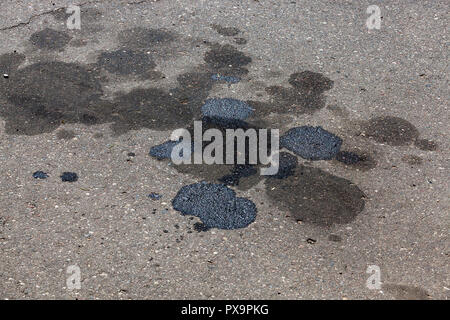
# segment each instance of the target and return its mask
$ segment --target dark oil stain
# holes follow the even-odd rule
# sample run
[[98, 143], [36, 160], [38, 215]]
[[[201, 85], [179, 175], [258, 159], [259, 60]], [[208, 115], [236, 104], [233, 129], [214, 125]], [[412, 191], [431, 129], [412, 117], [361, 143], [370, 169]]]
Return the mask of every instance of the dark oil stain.
[[11, 78], [0, 87], [0, 93], [6, 97], [9, 103], [0, 110], [0, 114], [6, 119], [6, 133], [11, 134], [22, 134], [31, 135], [53, 131], [63, 122], [83, 122], [89, 119], [88, 107], [90, 101], [97, 101], [102, 93], [101, 86], [97, 76], [81, 65], [53, 61], [55, 62], [40, 62], [12, 72]]
[[135, 51], [127, 49], [118, 49], [120, 50], [102, 52], [98, 58], [97, 63], [99, 66], [104, 68], [108, 71], [115, 74], [122, 75], [139, 75], [145, 78], [149, 76], [149, 71], [156, 67], [156, 65], [149, 54], [143, 52]]
[[45, 179], [49, 177], [50, 176], [46, 173], [42, 171], [37, 171], [33, 173], [33, 178], [38, 179]]
[[365, 204], [365, 195], [359, 188], [350, 181], [333, 175], [316, 168], [301, 166], [296, 169], [294, 174], [285, 179], [266, 179], [265, 183], [266, 187], [266, 192], [270, 200], [280, 209], [290, 211], [295, 220], [299, 220], [325, 226], [329, 226], [333, 224], [344, 224], [353, 221], [359, 213], [363, 211]]
[[422, 288], [418, 287], [411, 286], [399, 284], [383, 284], [381, 289], [393, 295], [396, 299], [401, 300], [429, 300], [430, 296], [427, 291]]
[[401, 146], [413, 144], [422, 150], [427, 151], [433, 151], [437, 150], [437, 144], [433, 141], [419, 138], [419, 132], [415, 126], [406, 120], [399, 117], [389, 116], [378, 116], [367, 121], [362, 130], [365, 136], [367, 136], [379, 143], [385, 143], [392, 146]]
[[60, 177], [63, 182], [74, 182], [78, 181], [78, 177], [77, 173], [71, 172], [63, 172], [61, 176]]
[[69, 140], [74, 138], [75, 136], [75, 132], [71, 130], [68, 130], [62, 129], [57, 131], [56, 135], [58, 139]]
[[72, 37], [66, 32], [58, 31], [50, 28], [46, 28], [42, 30], [34, 33], [30, 36], [30, 42], [37, 47], [41, 49], [52, 50], [62, 50], [68, 44]]
[[416, 146], [420, 149], [426, 151], [436, 151], [437, 149], [437, 143], [433, 141], [425, 139], [417, 139], [415, 142], [415, 146]]
[[233, 27], [224, 27], [220, 25], [216, 24], [211, 24], [212, 28], [221, 35], [225, 36], [229, 36], [229, 37], [238, 35], [240, 32], [241, 31], [237, 28]]
[[402, 157], [402, 161], [410, 165], [421, 165], [423, 163], [423, 159], [419, 156], [413, 155], [406, 155]]
[[[160, 130], [166, 130], [179, 128], [183, 127], [193, 119], [193, 109], [181, 103], [177, 96], [172, 95], [168, 92], [157, 88], [151, 88], [147, 89], [135, 89], [128, 93], [119, 96], [114, 102], [112, 109], [112, 114], [114, 115], [115, 121], [112, 127], [113, 131], [117, 134], [125, 133], [130, 130], [137, 130], [143, 128], [148, 128]], [[194, 98], [190, 96], [185, 99]], [[199, 95], [203, 94], [199, 91]]]
[[[37, 63], [11, 71], [9, 79], [1, 79], [0, 93], [7, 99], [8, 103], [0, 111], [0, 115], [6, 119], [6, 133], [11, 134], [19, 134], [32, 135], [53, 131], [63, 123], [82, 123], [88, 125], [103, 123], [112, 123], [112, 128], [117, 135], [134, 129], [147, 128], [162, 130], [173, 129], [186, 126], [194, 118], [194, 114], [200, 115], [200, 107], [206, 99], [213, 84], [208, 73], [184, 73], [177, 78], [179, 85], [167, 91], [155, 88], [141, 89], [135, 89], [127, 93], [119, 93], [114, 101], [105, 101], [100, 99], [103, 93], [101, 83], [102, 78], [98, 69], [77, 64], [54, 61]], [[18, 55], [2, 56], [4, 62], [21, 60]]]
[[189, 215], [198, 216], [206, 228], [233, 229], [245, 228], [255, 220], [257, 211], [254, 203], [248, 199], [237, 197], [233, 190], [221, 184], [213, 184], [204, 182], [200, 182], [182, 187], [172, 202], [173, 208], [185, 215]]
[[302, 126], [289, 129], [280, 139], [280, 146], [285, 148], [291, 151], [305, 159], [312, 160], [329, 160], [334, 158], [339, 151], [342, 143], [342, 139], [335, 135], [325, 130], [321, 127]]
[[213, 73], [217, 73], [226, 76], [235, 76], [246, 75], [249, 71], [244, 67], [252, 61], [252, 59], [239, 50], [232, 46], [227, 44], [223, 45], [217, 44], [212, 44], [210, 50], [205, 53], [204, 59]]
[[364, 171], [372, 169], [376, 167], [377, 163], [373, 156], [368, 153], [359, 151], [341, 151], [336, 154], [336, 159], [337, 161], [353, 168], [362, 170]]
[[386, 116], [381, 116], [369, 120], [367, 127], [363, 129], [366, 135], [372, 138], [377, 142], [381, 143], [385, 143], [390, 145], [395, 146], [407, 145], [413, 142], [419, 135], [418, 130], [409, 122], [403, 119], [398, 117]]

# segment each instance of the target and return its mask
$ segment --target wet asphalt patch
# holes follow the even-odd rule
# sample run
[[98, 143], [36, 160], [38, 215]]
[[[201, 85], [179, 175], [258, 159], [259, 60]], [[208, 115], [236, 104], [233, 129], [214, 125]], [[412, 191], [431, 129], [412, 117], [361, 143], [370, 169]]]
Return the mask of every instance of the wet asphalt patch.
[[305, 159], [312, 160], [330, 160], [334, 158], [339, 151], [342, 143], [342, 139], [320, 127], [303, 126], [289, 129], [280, 139], [280, 146], [284, 147]]
[[214, 228], [230, 230], [231, 229], [237, 229], [246, 227], [255, 220], [257, 211], [254, 203], [248, 199], [237, 197], [233, 190], [221, 184], [213, 184], [204, 182], [200, 182], [182, 187], [172, 202], [174, 209], [181, 212], [184, 215], [189, 215], [198, 216], [206, 228]]

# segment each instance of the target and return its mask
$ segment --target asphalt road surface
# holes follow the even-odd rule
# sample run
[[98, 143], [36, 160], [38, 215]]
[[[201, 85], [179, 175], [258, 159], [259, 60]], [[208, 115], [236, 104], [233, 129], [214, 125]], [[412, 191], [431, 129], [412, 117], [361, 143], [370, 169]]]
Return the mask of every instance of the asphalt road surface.
[[[0, 295], [1, 299], [421, 299], [449, 299], [449, 185], [448, 36], [449, 2], [445, 0], [365, 1], [335, 0], [281, 1], [122, 1], [2, 0], [0, 15]], [[174, 129], [190, 129], [201, 117], [206, 128], [277, 128], [281, 135], [280, 170], [276, 176], [260, 176], [261, 165], [174, 165], [166, 156], [177, 143], [168, 141]]]

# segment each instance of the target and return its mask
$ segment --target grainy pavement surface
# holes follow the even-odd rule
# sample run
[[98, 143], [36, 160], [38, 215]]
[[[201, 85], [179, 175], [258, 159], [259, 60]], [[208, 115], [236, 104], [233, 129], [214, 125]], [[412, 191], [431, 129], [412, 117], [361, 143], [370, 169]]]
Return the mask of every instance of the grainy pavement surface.
[[[448, 35], [449, 2], [444, 0], [414, 1], [334, 1], [330, 0], [298, 1], [40, 1], [1, 0], [0, 19], [0, 297], [4, 299], [372, 299], [449, 299], [449, 188]], [[202, 105], [210, 98], [231, 98], [246, 102], [255, 111], [249, 121], [285, 132], [295, 127], [319, 126], [341, 139], [340, 152], [325, 160], [312, 160], [284, 148], [293, 166], [285, 170], [285, 177], [243, 176], [216, 192], [228, 192], [225, 198], [236, 205], [238, 197], [255, 206], [236, 214], [255, 214], [252, 219], [237, 228], [222, 229], [205, 225], [208, 219], [180, 213], [171, 203], [181, 188], [204, 180], [212, 184], [231, 171], [228, 166], [179, 167], [149, 155], [150, 148], [167, 141], [173, 129], [188, 128], [199, 115]], [[66, 22], [74, 15], [64, 11], [71, 5], [80, 6], [81, 29], [69, 29]], [[380, 7], [380, 29], [368, 29], [369, 5]], [[61, 181], [62, 172], [77, 173], [77, 181]], [[80, 271], [80, 288], [75, 278]]]

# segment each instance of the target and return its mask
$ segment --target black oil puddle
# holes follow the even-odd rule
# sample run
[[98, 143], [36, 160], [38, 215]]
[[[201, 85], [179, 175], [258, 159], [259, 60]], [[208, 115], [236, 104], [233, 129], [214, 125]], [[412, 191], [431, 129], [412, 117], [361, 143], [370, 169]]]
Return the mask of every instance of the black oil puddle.
[[359, 188], [350, 181], [333, 175], [312, 167], [300, 166], [295, 170], [294, 174], [284, 179], [279, 179], [269, 178], [265, 180], [266, 192], [270, 200], [281, 210], [289, 210], [294, 219], [325, 226], [329, 226], [333, 224], [343, 224], [351, 222], [355, 219], [357, 215], [363, 211], [365, 204], [365, 195]]
[[199, 217], [203, 224], [202, 229], [216, 228], [221, 229], [237, 229], [246, 227], [255, 220], [257, 212], [255, 204], [248, 199], [237, 197], [233, 190], [223, 185], [201, 182], [182, 187], [172, 202], [174, 209], [181, 212], [184, 215], [191, 215]]
[[419, 132], [413, 124], [402, 118], [390, 116], [381, 116], [370, 119], [364, 126], [363, 130], [364, 134], [379, 143], [384, 143], [393, 146], [398, 146], [409, 145], [413, 143], [422, 150], [427, 151], [433, 151], [437, 149], [437, 145], [435, 142], [425, 139], [419, 139]]

